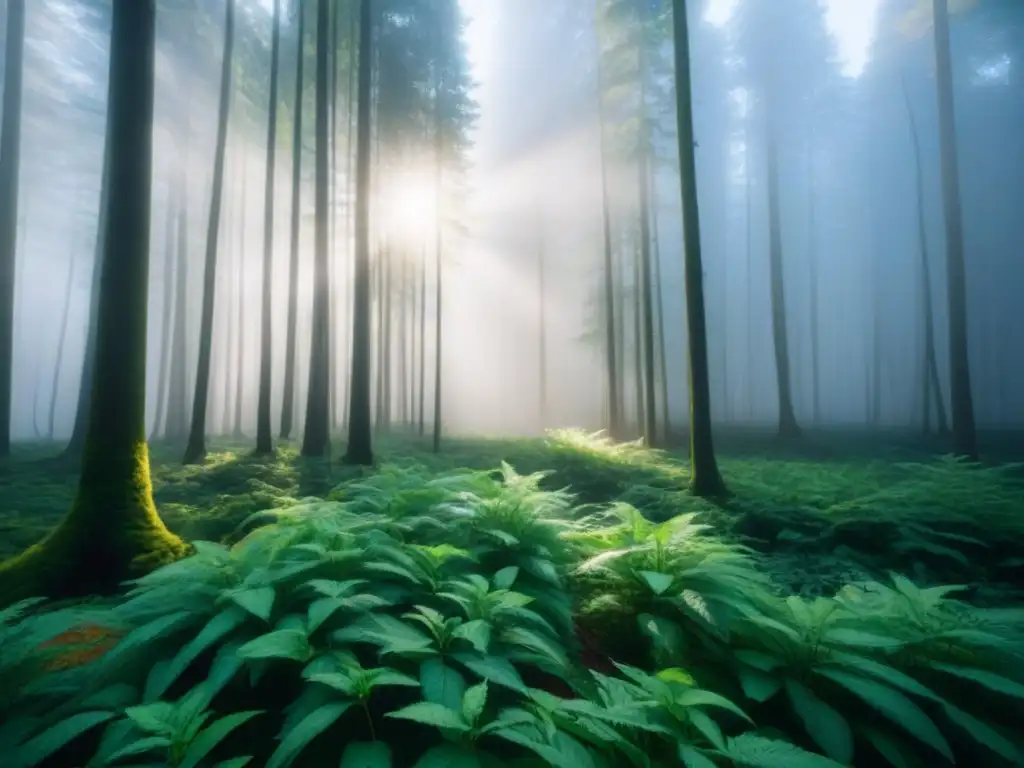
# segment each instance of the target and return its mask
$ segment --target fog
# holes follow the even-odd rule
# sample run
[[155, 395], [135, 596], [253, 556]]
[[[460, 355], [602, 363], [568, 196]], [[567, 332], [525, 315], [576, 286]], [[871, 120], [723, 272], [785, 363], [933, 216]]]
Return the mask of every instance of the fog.
[[[801, 425], [918, 428], [921, 423], [925, 333], [910, 109], [919, 134], [924, 190], [923, 204], [940, 386], [949, 400], [949, 331], [934, 55], [929, 23], [907, 20], [912, 0], [703, 0], [688, 3], [713, 416], [717, 424], [775, 425], [778, 409], [769, 282], [769, 216], [766, 180], [766, 95], [778, 140], [781, 238], [794, 408]], [[560, 426], [605, 427], [607, 399], [602, 323], [603, 227], [598, 48], [615, 42], [617, 30], [597, 27], [593, 0], [461, 0], [467, 23], [464, 39], [478, 109], [458, 186], [459, 220], [443, 241], [443, 407], [445, 429], [451, 433], [530, 434]], [[74, 423], [88, 324], [102, 175], [110, 4], [64, 0], [30, 0], [27, 10], [12, 407], [14, 439], [67, 438]], [[1024, 3], [984, 0], [950, 19], [965, 244], [968, 340], [976, 422], [986, 429], [1024, 427], [1024, 131]], [[158, 381], [167, 375], [165, 321], [174, 275], [173, 179], [187, 170], [187, 343], [189, 398], [194, 378], [216, 128], [223, 3], [159, 2], [148, 336], [148, 419], [158, 422]], [[239, 385], [243, 432], [255, 431], [258, 378], [270, 1], [239, 0], [235, 71], [227, 153], [208, 432], [228, 433]], [[653, 271], [665, 392], [672, 426], [686, 427], [688, 404], [682, 230], [670, 35], [651, 51], [647, 100], [652, 150], [657, 159], [651, 193]], [[633, 420], [636, 406], [636, 121], [630, 117], [629, 60], [604, 71], [605, 153], [618, 280], [616, 300], [624, 321], [619, 352], [626, 419]], [[375, 189], [370, 215], [417, 262], [424, 255], [433, 282], [435, 205], [429, 171], [412, 166], [413, 174]], [[291, 112], [281, 108], [276, 159], [273, 299], [275, 432], [282, 405], [291, 207]], [[338, 295], [332, 388], [343, 402], [349, 365], [351, 164], [341, 159], [334, 174], [333, 286]], [[313, 287], [313, 92], [307, 91], [301, 208], [296, 413], [304, 413]], [[281, 81], [283, 103], [294, 93], [295, 36], [291, 17], [282, 30]], [[335, 134], [341, 154], [351, 125], [346, 101], [339, 99]], [[436, 348], [431, 324], [421, 353], [431, 362]], [[425, 380], [428, 409], [434, 385], [432, 371]], [[424, 313], [436, 307], [431, 281]]]

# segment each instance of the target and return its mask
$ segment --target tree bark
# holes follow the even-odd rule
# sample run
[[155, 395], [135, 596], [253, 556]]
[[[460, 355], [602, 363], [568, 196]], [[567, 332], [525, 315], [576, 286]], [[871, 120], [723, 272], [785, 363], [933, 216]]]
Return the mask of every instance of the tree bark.
[[257, 428], [255, 454], [260, 455], [272, 454], [273, 448], [271, 413], [273, 347], [272, 320], [273, 250], [275, 183], [275, 160], [276, 156], [278, 83], [280, 52], [280, 28], [281, 0], [274, 0], [271, 54], [271, 76], [268, 115], [268, 128], [266, 150], [266, 176], [264, 194], [264, 211], [263, 266], [261, 300], [261, 328], [259, 390], [257, 409]]
[[163, 525], [153, 502], [145, 424], [147, 314], [154, 85], [156, 0], [135, 0], [113, 4], [107, 131], [116, 150], [110, 160], [110, 202], [105, 229], [117, 235], [106, 240], [97, 323], [96, 371], [81, 475], [75, 501], [61, 524], [42, 541], [0, 567], [0, 604], [31, 595], [68, 597], [105, 592], [117, 588], [125, 578], [183, 555], [186, 546]]
[[373, 19], [373, 0], [361, 0], [359, 26], [358, 107], [356, 153], [355, 248], [353, 291], [352, 347], [348, 442], [345, 457], [345, 463], [359, 465], [373, 465], [370, 398], [370, 281], [369, 268], [370, 152], [371, 126], [370, 122]]
[[174, 275], [175, 249], [174, 236], [176, 216], [175, 207], [175, 191], [169, 187], [165, 225], [165, 233], [162, 317], [160, 343], [160, 363], [158, 375], [155, 415], [150, 441], [158, 439], [163, 433], [167, 408], [167, 395], [169, 371], [172, 343], [171, 339], [173, 316], [174, 290]]
[[198, 360], [189, 439], [183, 459], [184, 464], [197, 464], [202, 462], [206, 453], [205, 434], [210, 381], [211, 355], [215, 302], [219, 230], [222, 201], [225, 156], [232, 77], [232, 57], [234, 42], [235, 0], [226, 0], [224, 45], [223, 49], [218, 122], [205, 260], [202, 310]]
[[698, 496], [715, 496], [725, 494], [726, 488], [718, 469], [714, 453], [703, 286], [703, 276], [694, 142], [688, 25], [685, 0], [673, 0], [673, 29], [676, 89], [677, 127], [679, 150], [681, 191], [684, 227], [685, 268], [685, 284], [689, 354], [691, 423], [690, 428], [691, 491]]

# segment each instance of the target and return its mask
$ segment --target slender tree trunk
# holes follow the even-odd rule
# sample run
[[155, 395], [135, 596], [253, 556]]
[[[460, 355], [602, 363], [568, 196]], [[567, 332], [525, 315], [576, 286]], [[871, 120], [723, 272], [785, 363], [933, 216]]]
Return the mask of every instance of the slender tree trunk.
[[342, 338], [340, 382], [342, 415], [341, 420], [344, 427], [348, 425], [349, 386], [350, 374], [346, 364], [351, 360], [351, 338], [352, 292], [353, 276], [352, 267], [355, 257], [353, 230], [354, 226], [354, 185], [352, 179], [354, 138], [356, 131], [356, 72], [358, 68], [357, 50], [358, 24], [358, 6], [354, 1], [348, 4], [350, 11], [348, 94], [348, 123], [346, 135], [345, 166], [345, 230], [344, 228], [346, 262], [342, 290], [345, 302], [342, 320], [338, 325]]
[[206, 455], [206, 424], [209, 395], [212, 342], [217, 270], [218, 244], [224, 173], [224, 166], [232, 77], [232, 57], [234, 42], [235, 0], [226, 0], [225, 27], [219, 102], [219, 112], [205, 259], [201, 324], [195, 389], [189, 438], [183, 458], [183, 463], [192, 464], [201, 463]]
[[439, 72], [435, 84], [435, 198], [436, 202], [435, 245], [435, 347], [434, 416], [432, 446], [434, 454], [440, 452], [443, 425], [442, 416], [443, 314], [443, 260], [445, 207], [443, 201], [444, 165], [442, 119], [442, 96], [444, 84]]
[[695, 161], [688, 25], [685, 0], [673, 0], [673, 27], [678, 141], [679, 147], [681, 191], [684, 226], [684, 259], [690, 380], [690, 434], [691, 490], [695, 495], [706, 496], [722, 495], [726, 489], [718, 469], [714, 453], [703, 286], [703, 278], [696, 165]]
[[297, 359], [296, 339], [297, 330], [299, 254], [299, 241], [301, 217], [301, 186], [303, 95], [303, 74], [305, 31], [305, 3], [299, 2], [298, 7], [298, 50], [296, 72], [292, 154], [292, 179], [290, 249], [285, 361], [280, 437], [284, 441], [291, 438], [295, 409], [295, 383]]
[[[650, 206], [649, 196], [650, 184], [650, 159], [647, 105], [647, 68], [646, 43], [642, 40], [638, 48], [639, 54], [640, 113], [637, 180], [639, 196], [640, 220], [641, 296], [639, 300], [642, 308], [643, 366], [644, 393], [643, 398], [643, 420], [641, 429], [647, 444], [653, 446], [658, 444], [655, 387], [655, 342], [651, 255]], [[645, 8], [641, 3], [641, 30], [645, 29], [647, 22]]]
[[273, 452], [271, 408], [273, 355], [272, 306], [273, 284], [273, 251], [277, 121], [278, 84], [280, 53], [280, 30], [281, 0], [274, 0], [271, 54], [271, 76], [268, 112], [268, 128], [266, 150], [266, 177], [264, 193], [263, 272], [262, 276], [261, 311], [260, 368], [257, 413], [256, 455], [265, 455]]
[[241, 166], [234, 150], [227, 157], [227, 177], [236, 183], [229, 183], [223, 194], [226, 201], [222, 215], [221, 237], [223, 241], [225, 262], [217, 277], [217, 294], [223, 298], [218, 302], [213, 323], [214, 333], [222, 338], [223, 350], [213, 359], [211, 375], [214, 381], [219, 381], [221, 397], [220, 408], [214, 410], [214, 420], [217, 426], [213, 428], [214, 434], [227, 437], [231, 431], [232, 377], [233, 364], [232, 357], [235, 335], [233, 306], [234, 298], [231, 279], [234, 262], [239, 258], [234, 237], [236, 230], [241, 230], [236, 209], [239, 202], [233, 193], [239, 186], [236, 176]]
[[11, 432], [14, 336], [14, 315], [16, 263], [23, 78], [23, 55], [25, 35], [25, 0], [8, 0], [7, 7], [2, 122], [0, 126], [0, 458], [9, 455], [11, 446]]
[[538, 295], [537, 299], [538, 309], [538, 395], [540, 430], [542, 435], [547, 426], [547, 346], [545, 268], [545, 254], [543, 214], [538, 210], [537, 223], [537, 231], [538, 245], [537, 249]]
[[97, 326], [96, 372], [88, 431], [77, 495], [68, 515], [51, 534], [17, 558], [0, 565], [0, 605], [27, 596], [68, 597], [114, 590], [126, 578], [185, 554], [184, 544], [166, 529], [153, 503], [145, 431], [146, 351], [155, 38], [156, 0], [134, 0], [113, 4], [107, 131], [116, 150], [110, 161], [110, 202], [105, 230], [117, 232], [105, 249]]
[[169, 188], [165, 224], [163, 295], [160, 350], [160, 363], [158, 377], [155, 415], [150, 441], [156, 440], [164, 434], [167, 405], [167, 394], [172, 342], [171, 337], [172, 331], [174, 295], [174, 263], [176, 258], [174, 238], [176, 219], [175, 207], [176, 203], [175, 197], [177, 190]]
[[[608, 428], [611, 438], [621, 437], [621, 418], [619, 385], [617, 369], [615, 294], [615, 271], [612, 240], [608, 174], [607, 169], [607, 136], [604, 103], [604, 68], [599, 46], [596, 63], [597, 67], [598, 86], [596, 95], [600, 136], [600, 159], [602, 210], [604, 326], [606, 392], [608, 401]], [[595, 26], [599, 3], [594, 0]]]
[[[820, 329], [819, 292], [818, 262], [816, 249], [815, 228], [816, 223], [815, 210], [815, 191], [813, 168], [813, 156], [809, 154], [809, 178], [808, 182], [809, 198], [808, 223], [808, 249], [810, 290], [809, 294], [812, 373], [812, 411], [814, 424], [819, 425], [821, 421]], [[814, 152], [812, 147], [808, 152]]]
[[370, 333], [369, 216], [370, 212], [371, 84], [372, 41], [373, 35], [372, 0], [361, 0], [359, 26], [358, 107], [356, 153], [355, 241], [353, 293], [352, 349], [348, 439], [345, 463], [368, 466], [373, 464], [370, 394]]
[[330, 336], [329, 229], [329, 171], [330, 167], [329, 144], [329, 70], [331, 38], [329, 26], [330, 16], [330, 0], [318, 0], [316, 60], [316, 94], [315, 237], [313, 314], [309, 380], [302, 448], [302, 456], [325, 456], [329, 448], [330, 428]]
[[657, 211], [656, 190], [652, 178], [651, 207], [652, 252], [655, 310], [656, 314], [659, 373], [658, 377], [659, 389], [658, 396], [660, 400], [663, 436], [666, 444], [671, 434], [671, 429], [668, 394], [667, 352], [666, 347], [664, 321], [662, 276]]
[[779, 180], [778, 175], [778, 148], [775, 134], [774, 115], [766, 107], [766, 123], [768, 127], [767, 156], [767, 171], [769, 218], [769, 245], [772, 330], [776, 367], [779, 407], [779, 434], [783, 436], [799, 436], [800, 430], [794, 412], [792, 400], [786, 305], [784, 283]]
[[642, 256], [641, 251], [642, 247], [639, 242], [634, 242], [633, 274], [634, 296], [633, 331], [633, 343], [636, 404], [636, 419], [637, 433], [650, 445], [650, 439], [646, 433], [645, 382], [643, 321], [644, 315], [643, 302], [644, 292], [642, 288], [643, 276]]
[[382, 284], [383, 288], [381, 299], [382, 304], [381, 349], [381, 377], [382, 401], [381, 405], [382, 421], [382, 428], [388, 431], [392, 422], [392, 404], [394, 393], [392, 383], [393, 343], [393, 314], [394, 292], [393, 278], [395, 267], [394, 258], [395, 252], [389, 249], [386, 253], [386, 260], [383, 266]]
[[748, 118], [748, 124], [745, 130], [745, 184], [746, 270], [746, 298], [747, 326], [746, 343], [747, 371], [746, 380], [747, 416], [749, 421], [753, 422], [755, 412], [754, 408], [756, 387], [755, 372], [753, 307], [753, 240], [752, 211], [751, 134]]
[[936, 85], [938, 93], [941, 164], [946, 235], [946, 254], [949, 330], [950, 370], [953, 444], [955, 453], [974, 460], [978, 457], [968, 350], [966, 285], [966, 274], [954, 107], [947, 0], [933, 0], [936, 71]]
[[63, 365], [66, 336], [68, 325], [74, 274], [77, 261], [77, 249], [74, 245], [64, 288], [61, 320], [52, 381], [47, 426], [47, 437], [50, 442], [54, 441], [56, 408], [59, 397], [59, 391], [60, 375]]
[[177, 252], [176, 259], [174, 324], [171, 363], [169, 377], [168, 408], [165, 433], [168, 440], [177, 443], [186, 440], [188, 432], [188, 369], [187, 352], [188, 308], [188, 262], [189, 250], [187, 221], [188, 217], [187, 170], [189, 159], [188, 143], [186, 143], [180, 174], [177, 180], [179, 198], [176, 223], [177, 229]]
[[245, 314], [244, 277], [245, 273], [248, 200], [247, 189], [247, 156], [243, 154], [241, 161], [242, 167], [242, 181], [241, 204], [239, 214], [239, 248], [236, 267], [236, 341], [234, 411], [232, 434], [234, 438], [239, 439], [243, 437], [242, 421], [243, 415], [244, 384]]

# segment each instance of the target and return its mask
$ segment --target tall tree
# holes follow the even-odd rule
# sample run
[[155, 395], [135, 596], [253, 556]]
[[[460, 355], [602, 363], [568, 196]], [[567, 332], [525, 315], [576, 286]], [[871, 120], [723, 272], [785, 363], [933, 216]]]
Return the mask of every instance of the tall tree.
[[949, 28], [949, 11], [946, 0], [933, 0], [936, 82], [938, 105], [940, 153], [945, 229], [948, 305], [950, 371], [953, 446], [956, 453], [973, 460], [978, 458], [968, 350], [965, 254], [960, 190]]
[[77, 495], [68, 515], [46, 538], [16, 558], [0, 565], [0, 604], [29, 595], [71, 596], [103, 592], [115, 588], [125, 577], [183, 555], [186, 546], [163, 525], [153, 502], [145, 427], [146, 360], [150, 208], [152, 164], [156, 0], [122, 0], [113, 4], [107, 131], [116, 150], [110, 157], [110, 199], [105, 230], [117, 235], [106, 239], [98, 309], [96, 361], [89, 425]]
[[206, 426], [211, 367], [211, 354], [216, 287], [218, 248], [224, 172], [224, 166], [232, 77], [232, 57], [234, 44], [235, 0], [226, 0], [225, 25], [219, 100], [219, 110], [204, 271], [203, 297], [198, 360], [189, 439], [183, 459], [183, 463], [200, 463], [206, 455]]
[[255, 452], [261, 456], [273, 452], [271, 416], [272, 358], [272, 309], [275, 158], [277, 119], [278, 81], [280, 54], [280, 26], [281, 0], [274, 0], [271, 53], [267, 143], [266, 150], [266, 175], [264, 197], [264, 212], [263, 267], [261, 301], [261, 329], [259, 389], [257, 411], [257, 428]]
[[77, 249], [72, 245], [72, 253], [69, 264], [68, 271], [64, 287], [60, 326], [51, 387], [50, 400], [47, 425], [47, 437], [50, 441], [54, 440], [56, 407], [59, 397], [59, 387], [70, 311], [71, 295], [77, 259]]
[[305, 3], [299, 1], [295, 6], [298, 17], [298, 39], [292, 147], [292, 182], [289, 272], [285, 362], [280, 437], [286, 440], [291, 438], [295, 409], [295, 392], [298, 296], [299, 242], [301, 215], [301, 180], [304, 67], [305, 51]]
[[154, 423], [150, 440], [155, 440], [163, 434], [167, 403], [167, 395], [170, 361], [173, 343], [171, 338], [172, 332], [174, 293], [174, 276], [176, 256], [174, 238], [177, 216], [175, 210], [175, 190], [169, 185], [167, 196], [167, 207], [164, 234], [164, 256], [162, 314], [160, 342], [160, 360], [157, 383], [156, 405]]
[[168, 402], [165, 435], [167, 439], [177, 444], [187, 439], [189, 426], [188, 405], [187, 337], [188, 283], [188, 218], [187, 173], [189, 151], [187, 141], [183, 151], [184, 158], [180, 165], [180, 170], [175, 180], [179, 202], [175, 224], [177, 230], [176, 239], [175, 302], [173, 336], [168, 388]]
[[330, 0], [318, 0], [316, 60], [316, 103], [315, 120], [316, 148], [315, 171], [315, 229], [312, 337], [305, 423], [302, 447], [302, 456], [324, 456], [329, 449], [330, 426], [330, 332], [329, 323], [331, 290], [328, 258], [329, 240], [328, 222], [330, 218], [328, 188], [330, 166], [329, 125], [329, 67], [332, 38], [330, 32]]
[[707, 340], [703, 288], [703, 279], [694, 141], [687, 3], [683, 0], [673, 0], [673, 31], [676, 83], [677, 129], [680, 164], [680, 176], [684, 229], [685, 286], [689, 355], [691, 492], [701, 496], [722, 495], [726, 490], [714, 454], [712, 430]]
[[25, 0], [8, 0], [7, 7], [2, 123], [0, 123], [0, 457], [10, 454], [12, 403], [14, 319], [14, 288], [16, 272], [16, 262], [23, 77], [23, 55], [25, 35]]
[[371, 465], [373, 461], [371, 421], [370, 352], [370, 261], [369, 222], [370, 216], [371, 78], [374, 0], [360, 0], [356, 156], [355, 226], [355, 251], [353, 284], [349, 419], [348, 443], [345, 458], [346, 463], [358, 465]]
[[443, 172], [444, 167], [442, 117], [442, 104], [443, 82], [440, 71], [439, 61], [435, 89], [435, 198], [436, 202], [435, 223], [435, 347], [434, 392], [434, 415], [432, 439], [432, 448], [434, 453], [440, 453], [442, 430], [442, 378], [443, 348], [443, 258], [444, 237]]

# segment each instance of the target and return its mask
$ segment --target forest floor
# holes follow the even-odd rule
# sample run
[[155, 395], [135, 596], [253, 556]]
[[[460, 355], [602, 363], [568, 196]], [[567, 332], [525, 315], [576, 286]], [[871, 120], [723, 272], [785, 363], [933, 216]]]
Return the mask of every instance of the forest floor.
[[[811, 433], [797, 443], [781, 444], [768, 431], [724, 430], [718, 438], [721, 468], [733, 495], [713, 504], [687, 494], [688, 470], [683, 452], [645, 450], [631, 444], [616, 445], [575, 432], [555, 432], [545, 439], [446, 439], [441, 455], [431, 454], [428, 440], [398, 433], [380, 439], [376, 448], [380, 467], [420, 465], [438, 473], [456, 468], [497, 469], [504, 460], [521, 473], [551, 471], [544, 488], [568, 488], [582, 504], [631, 503], [656, 522], [684, 512], [698, 512], [713, 535], [751, 545], [777, 585], [804, 595], [828, 595], [847, 582], [883, 578], [888, 570], [904, 573], [920, 583], [964, 584], [970, 588], [962, 597], [978, 604], [1007, 604], [1024, 599], [1024, 473], [1008, 441], [992, 453], [1003, 461], [972, 466], [941, 455], [939, 447], [899, 434]], [[187, 539], [233, 542], [245, 532], [241, 526], [256, 512], [292, 506], [306, 497], [342, 498], [345, 484], [367, 471], [343, 467], [337, 461], [305, 460], [288, 444], [270, 458], [253, 458], [245, 440], [214, 439], [205, 465], [182, 467], [179, 450], [158, 443], [150, 448], [157, 505], [170, 528]], [[52, 445], [23, 446], [0, 471], [0, 559], [13, 555], [41, 538], [67, 511], [76, 489], [77, 471], [43, 460], [57, 451]]]

